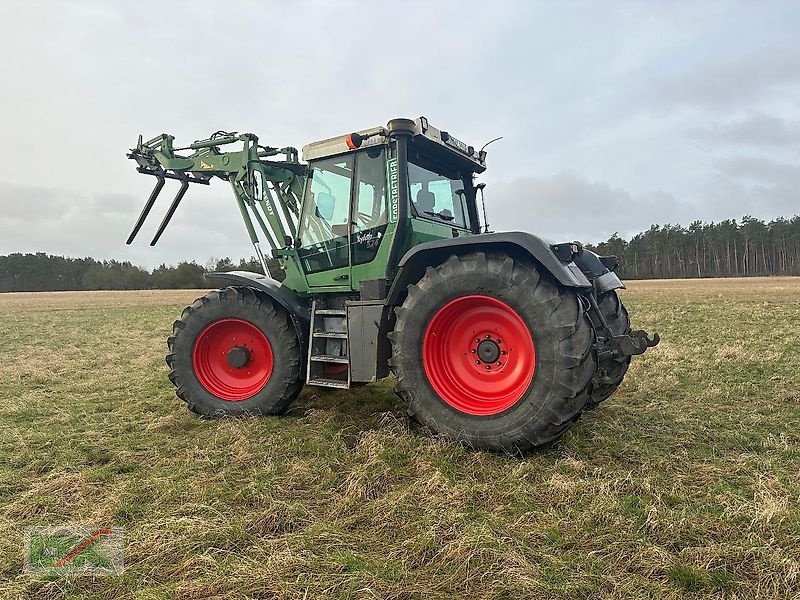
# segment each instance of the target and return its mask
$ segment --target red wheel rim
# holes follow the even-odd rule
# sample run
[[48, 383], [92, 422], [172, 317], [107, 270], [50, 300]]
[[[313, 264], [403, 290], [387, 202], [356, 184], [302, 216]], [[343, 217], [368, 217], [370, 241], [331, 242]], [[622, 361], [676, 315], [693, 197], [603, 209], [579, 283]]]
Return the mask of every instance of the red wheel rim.
[[509, 408], [522, 398], [532, 381], [535, 368], [535, 346], [530, 332], [519, 314], [505, 303], [495, 298], [481, 295], [470, 295], [453, 300], [438, 310], [426, 328], [423, 338], [423, 367], [434, 390], [447, 404], [464, 413], [481, 416], [497, 414]]
[[226, 401], [240, 401], [254, 396], [265, 386], [272, 373], [274, 362], [271, 345], [261, 330], [250, 322], [234, 318], [216, 321], [205, 328], [197, 338], [193, 351], [193, 365], [196, 376], [203, 387], [212, 394]]

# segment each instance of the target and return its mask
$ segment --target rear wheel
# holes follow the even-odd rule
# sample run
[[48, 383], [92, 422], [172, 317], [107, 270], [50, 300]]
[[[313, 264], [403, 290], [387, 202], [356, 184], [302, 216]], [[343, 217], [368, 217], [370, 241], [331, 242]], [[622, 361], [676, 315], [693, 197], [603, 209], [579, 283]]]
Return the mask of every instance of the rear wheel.
[[533, 264], [501, 254], [479, 252], [460, 257], [454, 256], [438, 267], [430, 268], [418, 283], [409, 287], [407, 300], [396, 311], [396, 325], [391, 335], [393, 347], [392, 365], [397, 377], [397, 393], [407, 401], [410, 414], [428, 428], [474, 447], [517, 452], [553, 441], [565, 433], [577, 419], [587, 399], [590, 382], [596, 366], [592, 351], [593, 337], [591, 325], [576, 295], [542, 276]]
[[170, 371], [170, 379], [176, 388], [176, 393], [192, 411], [207, 417], [259, 414], [280, 414], [296, 398], [302, 387], [300, 343], [286, 311], [266, 297], [246, 287], [230, 287], [210, 292], [186, 308], [173, 327], [173, 335], [168, 338], [169, 353], [166, 358]]
[[[627, 371], [631, 361], [630, 355], [616, 358], [610, 358], [600, 362], [594, 377], [591, 394], [588, 405], [593, 408], [611, 396], [620, 385]], [[598, 306], [611, 331], [615, 335], [625, 335], [631, 333], [630, 320], [627, 311], [616, 292], [612, 290], [602, 295], [598, 300]]]

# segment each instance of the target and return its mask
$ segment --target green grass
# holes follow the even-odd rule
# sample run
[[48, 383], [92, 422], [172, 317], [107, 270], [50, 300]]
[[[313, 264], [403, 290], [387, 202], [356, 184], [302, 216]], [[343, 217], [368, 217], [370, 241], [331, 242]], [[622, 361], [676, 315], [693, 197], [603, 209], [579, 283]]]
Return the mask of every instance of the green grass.
[[[789, 279], [633, 283], [623, 296], [636, 326], [662, 332], [662, 345], [635, 361], [619, 393], [583, 418], [559, 444], [521, 459], [476, 452], [422, 435], [408, 422], [387, 381], [347, 393], [307, 388], [286, 417], [203, 422], [185, 410], [170, 388], [162, 355], [172, 321], [195, 292], [0, 295], [0, 596], [115, 598], [315, 598], [655, 598], [787, 598], [800, 596], [800, 281]], [[27, 526], [67, 523], [114, 525], [126, 528], [126, 571], [119, 577], [40, 580], [22, 574], [22, 537]]]

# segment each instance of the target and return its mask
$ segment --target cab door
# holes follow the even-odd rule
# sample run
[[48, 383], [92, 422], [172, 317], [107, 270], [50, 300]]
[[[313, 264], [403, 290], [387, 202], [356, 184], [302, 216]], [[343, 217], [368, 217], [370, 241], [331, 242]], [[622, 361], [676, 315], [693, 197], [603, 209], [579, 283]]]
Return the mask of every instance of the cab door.
[[390, 242], [387, 238], [387, 228], [390, 221], [387, 182], [387, 173], [386, 148], [382, 145], [360, 151], [356, 155], [355, 173], [351, 219], [350, 243], [351, 271], [350, 282], [353, 290], [359, 290], [361, 280], [379, 279], [385, 277], [385, 270]]
[[311, 169], [305, 192], [299, 230], [300, 245], [298, 255], [309, 286], [319, 291], [347, 291], [351, 289], [350, 275], [351, 205], [355, 156], [350, 154], [319, 160], [310, 164]]

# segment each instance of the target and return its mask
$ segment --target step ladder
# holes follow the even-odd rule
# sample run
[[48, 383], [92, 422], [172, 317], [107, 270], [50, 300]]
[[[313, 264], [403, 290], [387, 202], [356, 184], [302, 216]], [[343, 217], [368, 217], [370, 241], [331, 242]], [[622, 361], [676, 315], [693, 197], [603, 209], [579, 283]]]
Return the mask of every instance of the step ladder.
[[351, 384], [350, 375], [350, 362], [348, 348], [348, 321], [346, 308], [328, 308], [323, 301], [314, 299], [312, 306], [307, 373], [307, 383], [311, 385], [341, 389], [349, 389]]

